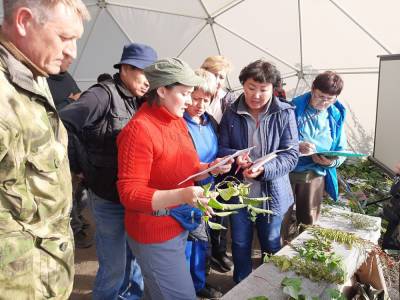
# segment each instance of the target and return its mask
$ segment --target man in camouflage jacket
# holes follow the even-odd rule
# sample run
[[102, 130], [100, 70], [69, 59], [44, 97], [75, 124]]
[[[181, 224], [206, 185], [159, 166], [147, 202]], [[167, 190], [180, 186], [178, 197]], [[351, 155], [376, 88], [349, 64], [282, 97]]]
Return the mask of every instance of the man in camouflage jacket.
[[73, 266], [73, 239], [70, 226], [71, 192], [71, 180], [67, 155], [67, 134], [57, 114], [46, 80], [47, 74], [58, 74], [62, 58], [67, 55], [76, 57], [76, 41], [83, 33], [83, 20], [89, 18], [88, 12], [81, 0], [39, 1], [26, 2], [19, 0], [10, 1], [3, 0], [4, 21], [0, 31], [0, 231], [0, 299], [67, 299], [71, 293], [74, 273]]

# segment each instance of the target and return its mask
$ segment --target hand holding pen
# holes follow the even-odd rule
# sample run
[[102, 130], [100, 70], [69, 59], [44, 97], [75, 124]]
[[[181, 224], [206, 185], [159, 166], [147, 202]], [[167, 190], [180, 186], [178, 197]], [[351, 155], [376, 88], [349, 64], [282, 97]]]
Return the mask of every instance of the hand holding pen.
[[241, 168], [244, 169], [248, 168], [252, 163], [252, 161], [249, 155], [249, 152], [246, 152], [246, 153], [237, 157], [236, 160], [237, 168], [235, 172], [235, 176], [238, 173]]
[[316, 148], [315, 144], [312, 143], [307, 141], [302, 141], [300, 142], [299, 143], [299, 150], [300, 154], [307, 155], [309, 155], [316, 152]]
[[238, 166], [235, 172], [235, 176], [241, 168], [242, 170], [243, 168], [243, 177], [252, 179], [257, 177], [264, 171], [264, 167], [261, 167], [256, 171], [254, 173], [250, 167], [254, 164], [249, 156], [249, 153], [247, 153], [242, 156], [240, 156], [236, 159], [236, 163]]

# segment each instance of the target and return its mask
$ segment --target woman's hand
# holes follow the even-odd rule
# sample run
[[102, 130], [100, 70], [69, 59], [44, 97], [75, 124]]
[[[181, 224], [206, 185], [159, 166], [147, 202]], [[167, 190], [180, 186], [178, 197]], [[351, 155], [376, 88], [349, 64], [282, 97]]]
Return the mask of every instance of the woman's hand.
[[311, 156], [311, 157], [314, 163], [324, 166], [329, 166], [336, 160], [335, 158], [331, 159], [327, 157], [322, 155], [315, 154]]
[[316, 152], [316, 148], [314, 144], [309, 142], [300, 142], [299, 145], [299, 152], [302, 154], [307, 155]]
[[264, 172], [264, 167], [261, 167], [256, 170], [258, 171], [253, 172], [251, 168], [248, 168], [243, 171], [243, 176], [246, 178], [253, 179], [257, 177], [262, 173]]
[[397, 176], [398, 175], [400, 174], [400, 162], [399, 162], [395, 165], [394, 169]]
[[[231, 159], [225, 164], [220, 166], [210, 172], [211, 174], [215, 175], [224, 174], [230, 171], [232, 166], [232, 164], [234, 161], [235, 160]], [[216, 164], [225, 159], [225, 157], [221, 158], [218, 158], [209, 164], [209, 167], [211, 167]]]
[[245, 169], [251, 166], [252, 163], [251, 158], [250, 158], [248, 153], [244, 153], [246, 154], [239, 155], [236, 159], [236, 164], [238, 167], [239, 168]]
[[182, 190], [184, 195], [183, 196], [184, 203], [188, 204], [197, 208], [199, 203], [207, 209], [206, 215], [210, 216], [215, 213], [214, 212], [212, 208], [208, 206], [209, 198], [205, 197], [203, 188], [199, 186], [189, 186], [191, 187], [187, 187]]

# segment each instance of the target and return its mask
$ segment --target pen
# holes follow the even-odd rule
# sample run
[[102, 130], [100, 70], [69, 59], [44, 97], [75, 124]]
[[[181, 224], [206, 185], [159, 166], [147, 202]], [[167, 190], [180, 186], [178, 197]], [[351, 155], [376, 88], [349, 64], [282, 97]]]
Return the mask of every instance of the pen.
[[[249, 161], [250, 163], [251, 161], [251, 160], [249, 156], [249, 152], [246, 152], [243, 157], [243, 159], [248, 159]], [[237, 168], [235, 171], [234, 175], [236, 175], [241, 168], [241, 167], [239, 164]]]

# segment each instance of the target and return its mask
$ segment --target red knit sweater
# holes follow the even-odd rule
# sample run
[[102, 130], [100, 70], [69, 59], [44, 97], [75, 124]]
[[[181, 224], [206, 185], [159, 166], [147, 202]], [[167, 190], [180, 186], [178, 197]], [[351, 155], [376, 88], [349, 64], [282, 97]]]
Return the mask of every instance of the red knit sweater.
[[183, 119], [172, 115], [166, 108], [155, 105], [151, 106], [144, 104], [134, 117], [120, 133], [117, 140], [118, 150], [118, 180], [117, 185], [121, 201], [125, 208], [125, 225], [128, 235], [136, 241], [142, 243], [160, 243], [175, 237], [184, 230], [176, 220], [169, 216], [158, 217], [152, 215], [152, 198], [155, 191], [174, 189], [193, 185], [193, 180], [179, 186], [178, 183], [199, 170], [199, 160], [188, 132], [187, 126]]

